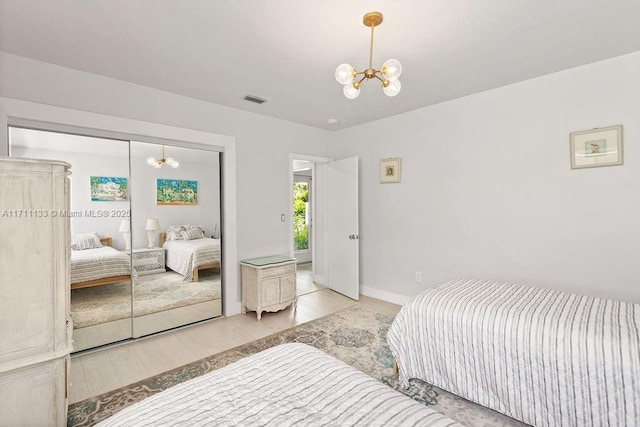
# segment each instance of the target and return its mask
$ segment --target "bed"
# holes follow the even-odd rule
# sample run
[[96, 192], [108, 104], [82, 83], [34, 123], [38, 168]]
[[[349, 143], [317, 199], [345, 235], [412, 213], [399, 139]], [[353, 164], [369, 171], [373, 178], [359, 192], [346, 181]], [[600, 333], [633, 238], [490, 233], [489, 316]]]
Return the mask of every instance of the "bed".
[[131, 281], [131, 266], [130, 255], [119, 251], [111, 247], [113, 238], [107, 237], [100, 238], [96, 233], [85, 233], [71, 236], [70, 277], [71, 289], [76, 289]]
[[405, 304], [393, 322], [387, 337], [390, 348], [398, 363], [401, 384], [417, 378], [531, 425], [546, 426], [638, 425], [640, 418], [640, 305], [572, 294], [567, 292], [477, 280], [456, 280], [424, 292]]
[[199, 271], [206, 269], [216, 268], [220, 269], [220, 239], [207, 238], [200, 227], [186, 225], [170, 227], [167, 233], [160, 233], [160, 246], [166, 250], [166, 266], [170, 269], [182, 275], [184, 281], [192, 281], [197, 282], [199, 278]]
[[298, 425], [369, 426], [460, 426], [462, 425], [396, 391], [356, 369], [306, 344], [295, 343], [277, 346], [245, 358], [220, 369], [177, 385], [133, 405], [98, 424], [103, 427], [141, 425], [193, 425], [244, 426], [261, 425], [284, 426]]

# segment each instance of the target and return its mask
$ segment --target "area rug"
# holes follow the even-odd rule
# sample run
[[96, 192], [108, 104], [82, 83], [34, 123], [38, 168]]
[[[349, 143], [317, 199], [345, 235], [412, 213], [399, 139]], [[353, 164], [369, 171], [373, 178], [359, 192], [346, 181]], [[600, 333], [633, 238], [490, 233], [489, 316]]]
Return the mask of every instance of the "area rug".
[[[134, 316], [140, 316], [221, 298], [221, 284], [219, 271], [213, 270], [200, 271], [199, 282], [182, 282], [183, 277], [177, 273], [170, 272], [139, 276], [135, 279], [133, 309]], [[130, 283], [120, 283], [72, 290], [70, 313], [75, 329], [86, 327], [131, 317], [132, 305]]]
[[132, 404], [181, 382], [220, 368], [251, 354], [282, 343], [299, 342], [314, 346], [382, 381], [390, 386], [464, 424], [471, 426], [517, 426], [522, 424], [503, 415], [470, 402], [420, 381], [412, 381], [409, 389], [403, 389], [392, 373], [393, 357], [386, 343], [386, 334], [393, 320], [393, 315], [377, 312], [360, 305], [354, 305], [327, 316], [286, 330], [147, 379], [98, 396], [70, 405], [68, 413], [68, 426], [90, 426]]

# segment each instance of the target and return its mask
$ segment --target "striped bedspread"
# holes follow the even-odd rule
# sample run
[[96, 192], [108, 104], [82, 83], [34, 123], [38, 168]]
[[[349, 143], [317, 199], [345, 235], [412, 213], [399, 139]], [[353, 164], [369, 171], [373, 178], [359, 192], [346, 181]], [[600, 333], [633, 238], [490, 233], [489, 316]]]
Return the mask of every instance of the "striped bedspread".
[[162, 245], [166, 250], [166, 264], [168, 268], [184, 276], [184, 281], [191, 281], [193, 277], [193, 269], [202, 265], [220, 261], [220, 239], [202, 238], [191, 240], [173, 240], [167, 241]]
[[218, 370], [175, 386], [129, 407], [97, 425], [102, 426], [134, 426], [149, 425], [178, 426], [322, 426], [461, 426], [458, 423], [394, 390], [354, 368], [313, 347], [296, 343], [277, 346], [245, 358]]
[[131, 274], [131, 264], [129, 254], [121, 252], [109, 246], [104, 247], [84, 250], [71, 250], [70, 275], [70, 280], [71, 284], [104, 278]]
[[484, 281], [458, 280], [427, 291], [409, 301], [400, 311], [388, 333], [388, 342], [399, 365], [401, 381], [418, 378], [534, 426], [640, 426], [640, 305], [584, 296], [558, 291]]

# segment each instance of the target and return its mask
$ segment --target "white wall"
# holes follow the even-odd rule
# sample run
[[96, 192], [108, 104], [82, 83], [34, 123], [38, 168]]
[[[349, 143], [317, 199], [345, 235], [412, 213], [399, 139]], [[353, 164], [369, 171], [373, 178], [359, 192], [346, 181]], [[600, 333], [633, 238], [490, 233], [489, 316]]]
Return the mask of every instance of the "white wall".
[[[408, 297], [451, 278], [472, 277], [516, 282], [632, 301], [640, 303], [640, 273], [637, 267], [640, 251], [640, 101], [640, 52], [627, 55], [474, 95], [339, 132], [331, 143], [331, 154], [337, 158], [357, 155], [361, 157], [360, 203], [361, 282], [366, 292], [375, 295], [388, 293]], [[624, 126], [624, 166], [574, 170], [570, 169], [569, 132], [619, 124]], [[402, 157], [402, 182], [398, 184], [378, 184], [378, 160], [390, 157]], [[423, 283], [415, 283], [414, 272], [422, 271]]]

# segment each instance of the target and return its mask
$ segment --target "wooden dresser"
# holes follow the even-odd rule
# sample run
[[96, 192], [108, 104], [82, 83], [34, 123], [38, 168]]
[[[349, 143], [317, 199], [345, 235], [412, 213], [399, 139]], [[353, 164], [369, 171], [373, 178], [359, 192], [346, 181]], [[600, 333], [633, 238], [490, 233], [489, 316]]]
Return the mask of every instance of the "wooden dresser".
[[70, 293], [69, 278], [69, 253], [70, 249], [69, 218], [65, 214], [69, 212], [68, 175], [69, 165], [63, 162], [32, 160], [0, 157], [0, 282], [0, 424], [22, 426], [66, 426], [68, 372], [70, 360], [72, 327], [69, 316]]
[[256, 312], [257, 320], [261, 320], [262, 311], [272, 312], [281, 310], [293, 303], [295, 310], [297, 302], [296, 275], [296, 259], [284, 256], [269, 256], [241, 261], [242, 273], [242, 313], [245, 314], [247, 310]]

